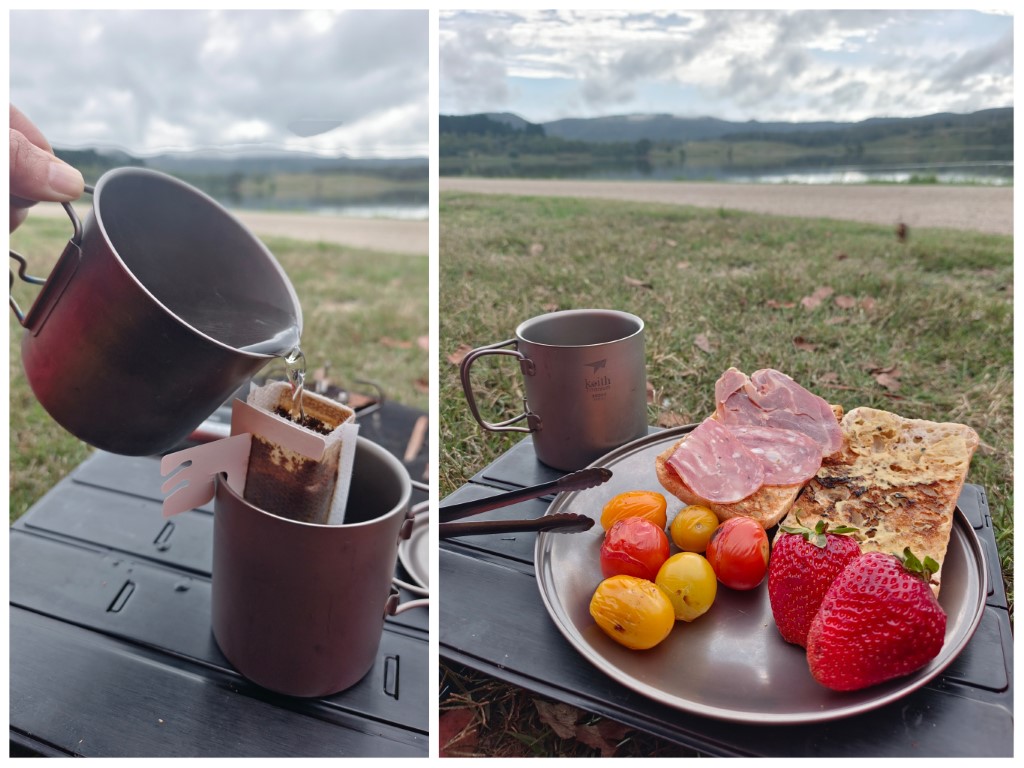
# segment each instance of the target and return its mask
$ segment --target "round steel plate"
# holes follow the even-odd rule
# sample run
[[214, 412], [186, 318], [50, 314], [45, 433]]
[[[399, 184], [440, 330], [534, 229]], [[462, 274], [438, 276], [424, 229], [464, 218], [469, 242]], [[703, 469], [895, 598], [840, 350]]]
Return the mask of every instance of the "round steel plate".
[[[807, 723], [845, 717], [877, 708], [916, 690], [938, 675], [961, 652], [980, 622], [987, 592], [987, 577], [981, 545], [969, 522], [958, 508], [943, 568], [940, 603], [948, 615], [945, 642], [940, 654], [924, 668], [906, 677], [856, 692], [834, 692], [818, 684], [809, 673], [804, 649], [783, 641], [774, 624], [765, 582], [749, 593], [720, 587], [714, 604], [707, 614], [691, 623], [678, 622], [667, 639], [649, 651], [631, 651], [606, 636], [588, 615], [591, 595], [602, 580], [598, 553], [604, 533], [599, 523], [586, 534], [541, 533], [536, 544], [536, 573], [540, 592], [550, 616], [568, 641], [593, 665], [623, 685], [662, 704], [699, 715], [740, 722], [767, 724]], [[602, 486], [557, 496], [547, 514], [574, 512], [588, 515], [599, 521], [604, 502], [622, 491], [661, 488], [655, 473], [655, 457], [693, 427], [681, 427], [650, 435], [614, 451], [591, 465], [611, 468], [614, 477]]]
[[400, 541], [398, 551], [399, 560], [406, 571], [416, 584], [425, 589], [429, 589], [429, 515], [420, 513], [415, 519], [410, 537]]

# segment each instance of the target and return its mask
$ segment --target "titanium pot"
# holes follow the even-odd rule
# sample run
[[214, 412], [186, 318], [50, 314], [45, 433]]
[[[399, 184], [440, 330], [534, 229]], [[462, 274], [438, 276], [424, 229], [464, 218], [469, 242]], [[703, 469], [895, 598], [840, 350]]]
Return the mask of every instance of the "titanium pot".
[[227, 660], [247, 679], [274, 692], [303, 697], [327, 696], [353, 686], [374, 666], [386, 616], [415, 606], [416, 600], [398, 606], [398, 591], [392, 588], [400, 540], [411, 536], [413, 521], [410, 505], [412, 484], [403, 465], [382, 447], [358, 437], [344, 525], [327, 525], [301, 522], [273, 515], [245, 501], [220, 475], [216, 480], [212, 582], [212, 623], [215, 639]]
[[82, 225], [70, 204], [64, 204], [75, 231], [47, 280], [25, 275], [25, 259], [11, 251], [23, 280], [44, 284], [30, 309], [23, 314], [12, 296], [11, 307], [25, 329], [21, 360], [34, 395], [60, 426], [87, 443], [110, 452], [129, 455], [160, 454], [176, 446], [273, 357], [285, 354], [297, 345], [303, 323], [298, 299], [285, 273], [266, 247], [243, 225], [209, 196], [170, 176], [141, 168], [119, 168], [102, 175], [93, 191], [93, 208]]

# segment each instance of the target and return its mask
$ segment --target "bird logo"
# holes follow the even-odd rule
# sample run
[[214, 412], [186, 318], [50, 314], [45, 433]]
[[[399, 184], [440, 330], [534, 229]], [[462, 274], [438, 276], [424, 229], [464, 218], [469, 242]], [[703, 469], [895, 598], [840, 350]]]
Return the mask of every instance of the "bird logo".
[[591, 367], [592, 371], [592, 375], [596, 375], [599, 370], [606, 367], [606, 358], [601, 360], [585, 364], [583, 365]]

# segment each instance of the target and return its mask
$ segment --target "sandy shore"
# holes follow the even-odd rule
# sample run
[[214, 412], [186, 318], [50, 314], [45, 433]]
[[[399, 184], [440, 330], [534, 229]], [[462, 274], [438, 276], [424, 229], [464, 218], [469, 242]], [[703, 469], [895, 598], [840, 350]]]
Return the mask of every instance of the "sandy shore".
[[505, 179], [485, 179], [444, 177], [439, 180], [441, 191], [463, 191], [476, 193], [597, 198], [733, 209], [776, 215], [822, 217], [895, 226], [952, 228], [1007, 235], [1013, 235], [1013, 187], [961, 187], [930, 185], [762, 185], [688, 182], [642, 182]]
[[[372, 219], [348, 217], [336, 217], [310, 214], [243, 211], [231, 212], [258, 236], [281, 236], [307, 241], [329, 242], [348, 246], [401, 254], [427, 256], [429, 252], [429, 222], [424, 220]], [[55, 204], [42, 204], [34, 207], [29, 216], [67, 217], [62, 207]], [[89, 206], [75, 203], [76, 211], [81, 218], [86, 215]]]

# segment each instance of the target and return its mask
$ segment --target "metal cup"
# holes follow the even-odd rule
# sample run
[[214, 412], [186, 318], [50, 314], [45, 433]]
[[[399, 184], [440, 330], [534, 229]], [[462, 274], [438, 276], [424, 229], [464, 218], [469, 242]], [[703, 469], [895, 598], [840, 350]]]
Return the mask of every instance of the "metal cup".
[[24, 258], [12, 252], [24, 280], [44, 285], [26, 314], [11, 297], [12, 310], [26, 330], [22, 343], [22, 360], [28, 381], [38, 401], [60, 425], [85, 442], [115, 453], [134, 455], [160, 454], [176, 446], [271, 359], [297, 345], [303, 321], [298, 299], [285, 273], [265, 246], [243, 225], [207, 195], [170, 176], [141, 168], [120, 168], [102, 175], [93, 191], [93, 208], [82, 225], [70, 204], [65, 204], [75, 232], [47, 279], [26, 276]]
[[273, 515], [247, 502], [221, 478], [216, 482], [212, 584], [212, 628], [221, 652], [242, 675], [261, 686], [286, 695], [306, 697], [328, 696], [354, 685], [372, 668], [380, 643], [386, 614], [395, 614], [413, 603], [398, 606], [398, 593], [392, 586], [400, 540], [411, 535], [413, 521], [410, 513], [411, 481], [403, 465], [383, 448], [363, 438], [358, 438], [344, 525], [325, 525], [300, 522]]
[[[472, 350], [462, 361], [460, 371], [462, 385], [471, 412], [482, 427], [490, 431], [532, 433], [536, 455], [541, 462], [558, 470], [577, 471], [615, 448], [647, 434], [647, 417], [644, 324], [640, 317], [617, 310], [582, 309], [548, 313], [523, 322], [516, 329], [515, 338]], [[471, 367], [476, 360], [487, 355], [507, 355], [518, 359], [525, 384], [524, 413], [496, 424], [481, 418], [471, 383]], [[527, 426], [511, 426], [525, 419]]]

